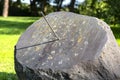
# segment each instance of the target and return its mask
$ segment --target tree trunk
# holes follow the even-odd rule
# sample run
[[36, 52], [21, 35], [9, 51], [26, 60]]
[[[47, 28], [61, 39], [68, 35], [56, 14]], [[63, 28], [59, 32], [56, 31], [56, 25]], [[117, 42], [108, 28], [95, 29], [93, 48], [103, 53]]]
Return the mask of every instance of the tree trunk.
[[4, 0], [4, 4], [3, 11], [3, 17], [7, 17], [8, 16], [9, 4], [9, 0]]
[[71, 0], [69, 7], [68, 5], [70, 12], [74, 12], [75, 10], [74, 9], [75, 1], [77, 0]]
[[64, 0], [59, 0], [59, 1], [57, 5], [57, 11], [60, 11], [63, 1]]
[[37, 0], [30, 0], [30, 4], [31, 14], [33, 16], [37, 16], [38, 15], [37, 10], [36, 3], [35, 5], [36, 1]]
[[42, 0], [40, 3], [40, 7], [42, 12], [43, 12], [45, 15], [46, 11], [47, 0]]
[[17, 0], [16, 3], [17, 3], [17, 7], [21, 8], [22, 7], [21, 0]]

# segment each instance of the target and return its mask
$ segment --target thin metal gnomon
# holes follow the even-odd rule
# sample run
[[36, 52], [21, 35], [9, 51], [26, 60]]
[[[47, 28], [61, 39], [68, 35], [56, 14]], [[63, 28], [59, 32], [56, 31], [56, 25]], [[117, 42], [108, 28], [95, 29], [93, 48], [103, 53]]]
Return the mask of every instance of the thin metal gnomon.
[[23, 47], [21, 48], [17, 48], [19, 49], [15, 48], [18, 50], [27, 48], [36, 46], [48, 43], [56, 41], [60, 39], [57, 34], [56, 34], [51, 26], [45, 17], [44, 13], [42, 11], [41, 13], [44, 19], [47, 23], [52, 32], [52, 34], [55, 35], [53, 36], [57, 38], [54, 40], [49, 41], [41, 43], [35, 44], [28, 46]]
[[59, 39], [59, 38], [57, 34], [56, 34], [51, 26], [45, 17], [44, 13], [41, 11], [41, 13], [44, 19], [47, 23], [52, 32], [52, 33], [57, 39], [58, 41]]

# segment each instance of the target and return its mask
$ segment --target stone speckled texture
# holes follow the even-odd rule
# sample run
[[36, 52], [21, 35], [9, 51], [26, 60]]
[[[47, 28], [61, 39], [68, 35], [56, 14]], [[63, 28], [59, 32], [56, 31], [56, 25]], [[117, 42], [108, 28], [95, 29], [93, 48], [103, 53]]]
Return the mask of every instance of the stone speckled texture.
[[58, 36], [60, 38], [59, 40], [53, 35], [51, 30], [45, 20], [42, 18], [31, 25], [21, 36], [15, 48], [15, 69], [19, 79], [22, 80], [115, 80], [120, 79], [120, 53], [119, 48], [116, 42], [112, 32], [109, 26], [104, 22], [94, 17], [85, 16], [73, 13], [67, 12], [56, 12], [50, 14], [46, 16], [46, 18], [50, 24], [54, 31]]

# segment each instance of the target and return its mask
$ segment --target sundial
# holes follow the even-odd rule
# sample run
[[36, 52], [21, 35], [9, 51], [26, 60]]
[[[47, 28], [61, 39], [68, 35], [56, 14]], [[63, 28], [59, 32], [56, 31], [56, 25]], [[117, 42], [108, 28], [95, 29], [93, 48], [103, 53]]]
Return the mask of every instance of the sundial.
[[70, 69], [75, 65], [79, 64], [82, 61], [87, 61], [94, 60], [98, 58], [107, 40], [106, 31], [101, 27], [97, 21], [97, 19], [93, 17], [88, 17], [81, 15], [76, 14], [68, 12], [56, 12], [48, 15], [44, 16], [34, 23], [29, 27], [27, 29], [21, 36], [19, 39], [15, 49], [15, 56], [18, 62], [25, 67], [28, 67], [34, 70], [35, 69], [47, 69], [49, 68], [55, 70], [63, 70]]
[[[50, 39], [45, 38], [47, 39], [45, 39], [41, 42], [34, 44], [30, 44], [22, 46], [22, 44], [20, 47], [16, 48], [18, 50], [27, 48], [32, 47], [33, 47], [44, 44], [52, 42], [59, 40], [59, 38], [57, 34], [56, 34], [51, 26], [45, 17], [44, 13], [42, 11], [41, 14], [42, 14], [44, 19], [48, 25], [47, 27], [50, 29], [48, 29], [50, 33], [49, 33], [51, 36], [48, 35], [49, 38], [50, 36]], [[44, 31], [43, 33], [45, 33]], [[46, 29], [46, 31], [47, 31], [47, 30]], [[34, 37], [34, 36], [33, 35], [33, 37]], [[27, 40], [27, 39], [26, 38], [26, 40]], [[23, 43], [24, 43], [24, 42], [23, 41]]]

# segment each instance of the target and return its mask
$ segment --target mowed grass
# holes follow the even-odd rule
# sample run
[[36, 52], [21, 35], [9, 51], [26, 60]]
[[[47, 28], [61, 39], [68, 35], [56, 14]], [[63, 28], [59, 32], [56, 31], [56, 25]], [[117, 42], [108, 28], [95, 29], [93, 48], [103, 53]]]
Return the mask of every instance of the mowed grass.
[[15, 46], [17, 39], [18, 41], [19, 35], [1, 35], [0, 33], [0, 80], [17, 80], [17, 78], [15, 74], [14, 67], [14, 62], [13, 58], [14, 60], [14, 54], [13, 56], [14, 50], [13, 52], [14, 48], [14, 44]]
[[[17, 42], [17, 41], [20, 36], [25, 30], [25, 29], [35, 21], [39, 19], [39, 17], [10, 17], [6, 18], [0, 17], [0, 80], [18, 80], [14, 70], [14, 47]], [[118, 44], [120, 45], [120, 32], [119, 34], [120, 27], [115, 27], [117, 28], [112, 27], [113, 33], [114, 31], [115, 36], [117, 39]]]
[[120, 47], [120, 39], [117, 39], [118, 44]]
[[14, 47], [17, 42], [17, 41], [20, 36], [25, 30], [25, 29], [35, 21], [40, 18], [36, 17], [10, 17], [6, 18], [0, 17], [0, 80], [18, 80], [16, 74], [15, 75], [14, 64]]

